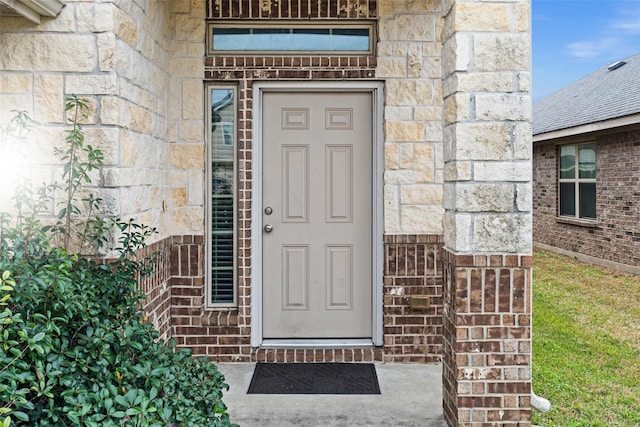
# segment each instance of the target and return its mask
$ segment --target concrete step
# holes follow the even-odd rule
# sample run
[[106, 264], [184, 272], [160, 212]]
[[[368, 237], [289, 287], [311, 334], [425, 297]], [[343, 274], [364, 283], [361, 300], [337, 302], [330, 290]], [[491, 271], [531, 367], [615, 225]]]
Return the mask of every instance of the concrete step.
[[381, 391], [381, 395], [268, 395], [246, 394], [253, 373], [254, 365], [242, 363], [225, 363], [218, 366], [226, 378], [231, 389], [224, 394], [223, 400], [228, 407], [231, 421], [243, 427], [291, 427], [295, 426], [316, 427], [332, 426], [339, 427], [391, 426], [398, 427], [447, 427], [442, 413], [441, 364], [375, 364]]

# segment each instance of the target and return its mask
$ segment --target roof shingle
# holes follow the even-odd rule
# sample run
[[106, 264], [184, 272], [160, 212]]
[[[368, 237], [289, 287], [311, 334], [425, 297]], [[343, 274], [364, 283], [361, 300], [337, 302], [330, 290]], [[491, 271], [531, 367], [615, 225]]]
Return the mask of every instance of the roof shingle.
[[533, 107], [533, 131], [534, 135], [612, 119], [640, 113], [640, 53], [622, 60], [627, 63], [614, 70], [610, 70], [605, 66], [539, 101]]

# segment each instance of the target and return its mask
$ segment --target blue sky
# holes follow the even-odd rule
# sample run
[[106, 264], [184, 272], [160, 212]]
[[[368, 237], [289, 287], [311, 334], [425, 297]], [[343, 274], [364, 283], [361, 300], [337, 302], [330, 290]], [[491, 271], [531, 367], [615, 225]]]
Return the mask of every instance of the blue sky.
[[640, 0], [532, 0], [533, 98], [535, 102], [573, 82], [608, 64], [640, 52]]

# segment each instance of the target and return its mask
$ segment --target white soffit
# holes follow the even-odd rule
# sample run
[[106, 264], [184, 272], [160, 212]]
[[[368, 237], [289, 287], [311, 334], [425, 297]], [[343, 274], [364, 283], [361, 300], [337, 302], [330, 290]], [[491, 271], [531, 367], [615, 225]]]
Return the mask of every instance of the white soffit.
[[23, 17], [34, 23], [39, 24], [42, 16], [51, 17], [56, 17], [64, 6], [64, 3], [60, 0], [0, 0], [0, 6], [4, 6], [14, 12], [18, 15]]

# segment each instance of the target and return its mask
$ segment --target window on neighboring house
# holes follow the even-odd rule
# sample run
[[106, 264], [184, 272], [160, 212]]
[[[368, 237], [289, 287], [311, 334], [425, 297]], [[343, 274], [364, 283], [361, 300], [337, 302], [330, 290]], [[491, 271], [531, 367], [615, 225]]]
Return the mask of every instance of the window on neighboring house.
[[570, 217], [582, 219], [596, 219], [596, 143], [591, 143], [578, 144], [561, 146], [559, 150], [559, 216]]
[[232, 307], [236, 305], [235, 273], [236, 269], [235, 220], [235, 192], [236, 161], [235, 157], [236, 137], [236, 88], [228, 86], [208, 86], [207, 94], [209, 115], [208, 144], [208, 166], [209, 200], [208, 219], [209, 229], [207, 242], [208, 246], [208, 279], [207, 306]]
[[340, 54], [372, 54], [374, 44], [373, 23], [368, 23], [324, 22], [320, 23], [304, 22], [282, 24], [273, 22], [261, 23], [259, 27], [256, 23], [220, 22], [209, 25], [209, 53], [240, 53], [255, 52], [312, 54], [313, 53]]

